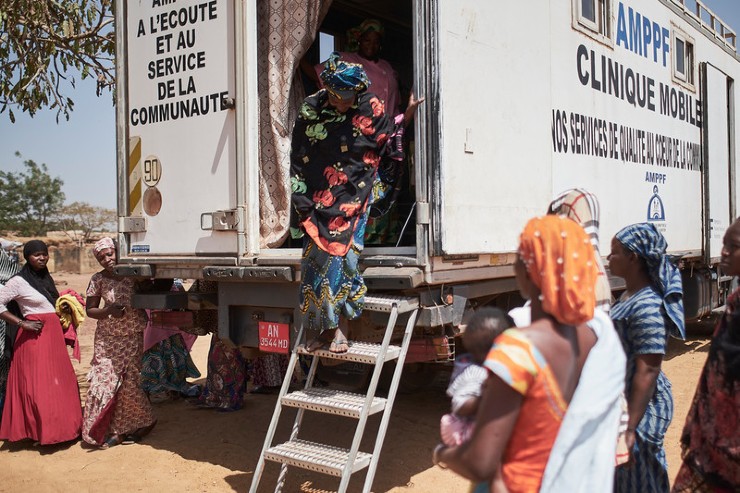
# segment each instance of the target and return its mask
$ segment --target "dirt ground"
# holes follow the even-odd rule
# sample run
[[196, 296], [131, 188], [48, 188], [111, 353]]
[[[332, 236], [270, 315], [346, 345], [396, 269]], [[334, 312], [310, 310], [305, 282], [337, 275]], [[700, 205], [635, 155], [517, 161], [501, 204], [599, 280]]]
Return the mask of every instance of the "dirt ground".
[[[274, 395], [251, 394], [246, 396], [244, 408], [236, 412], [227, 413], [198, 409], [182, 399], [154, 405], [159, 422], [152, 434], [139, 444], [117, 446], [108, 450], [90, 448], [81, 442], [61, 446], [33, 447], [30, 442], [10, 443], [0, 441], [0, 492], [175, 491], [197, 492], [248, 491], [276, 399]], [[428, 389], [397, 397], [373, 487], [376, 492], [418, 491], [423, 492], [466, 491], [467, 482], [453, 473], [431, 466], [431, 451], [438, 441], [438, 421], [449, 405], [444, 393], [444, 379], [440, 378]], [[665, 371], [672, 382], [675, 402], [675, 416], [665, 440], [671, 477], [676, 475], [680, 461], [679, 437], [697, 380], [708, 351], [708, 334], [705, 326], [702, 334], [685, 342], [672, 341], [664, 366]], [[349, 447], [354, 420], [308, 413], [304, 423], [305, 439], [322, 442], [333, 438], [336, 445]], [[298, 469], [291, 469], [284, 492], [320, 493], [337, 488], [337, 479]], [[82, 364], [74, 363], [83, 400], [87, 390], [86, 376], [92, 354], [94, 321], [87, 320], [80, 330]], [[54, 278], [62, 287], [84, 292], [89, 276], [57, 273]], [[200, 337], [193, 348], [192, 355], [204, 378], [210, 337]], [[268, 463], [259, 491], [272, 491], [278, 471], [278, 465]], [[277, 440], [288, 438], [293, 413], [285, 411]], [[360, 491], [365, 473], [358, 473], [352, 480], [350, 491]], [[371, 451], [375, 433], [367, 433], [361, 449]], [[367, 430], [376, 430], [380, 419], [376, 415], [370, 419]]]

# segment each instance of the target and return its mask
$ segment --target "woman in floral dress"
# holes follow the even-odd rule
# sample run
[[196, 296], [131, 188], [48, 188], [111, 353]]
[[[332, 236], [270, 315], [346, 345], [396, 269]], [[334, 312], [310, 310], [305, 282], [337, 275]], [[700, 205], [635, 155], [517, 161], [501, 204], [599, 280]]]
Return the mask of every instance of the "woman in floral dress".
[[403, 156], [402, 141], [403, 121], [412, 116], [423, 98], [418, 100], [412, 94], [405, 114], [390, 119], [386, 114], [384, 102], [367, 90], [370, 84], [362, 65], [340, 61], [338, 53], [333, 53], [326, 62], [321, 77], [324, 88], [303, 100], [292, 136], [291, 163], [292, 199], [301, 230], [306, 236], [303, 250], [300, 301], [304, 328], [321, 333], [308, 347], [310, 351], [329, 343], [329, 351], [340, 353], [348, 351], [347, 320], [360, 316], [366, 289], [357, 264], [364, 245], [364, 235], [368, 217], [368, 206], [385, 195], [389, 187], [379, 175], [381, 160], [400, 161]]
[[[98, 320], [94, 344], [94, 353], [88, 378], [90, 384], [83, 418], [82, 437], [85, 442], [105, 448], [122, 443], [132, 443], [138, 441], [153, 428], [156, 422], [150, 402], [141, 387], [141, 365], [143, 350], [143, 334], [146, 323], [145, 312], [131, 308], [131, 298], [134, 292], [134, 281], [130, 278], [119, 277], [112, 272], [117, 260], [115, 246], [111, 238], [104, 238], [94, 245], [93, 254], [104, 269], [93, 275], [87, 290], [87, 316]], [[105, 304], [101, 308], [101, 299]]]

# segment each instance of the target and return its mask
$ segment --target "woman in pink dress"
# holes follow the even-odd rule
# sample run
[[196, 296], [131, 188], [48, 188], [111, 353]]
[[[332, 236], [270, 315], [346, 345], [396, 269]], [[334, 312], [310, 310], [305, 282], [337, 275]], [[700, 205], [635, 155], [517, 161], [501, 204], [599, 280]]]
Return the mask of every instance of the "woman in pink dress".
[[351, 63], [357, 63], [362, 65], [371, 83], [370, 91], [374, 93], [385, 103], [386, 113], [391, 117], [395, 117], [400, 111], [400, 94], [397, 73], [388, 61], [380, 58], [384, 28], [380, 22], [374, 19], [366, 19], [357, 27], [349, 30], [347, 52], [341, 52], [341, 59]]
[[[367, 19], [358, 26], [349, 30], [347, 34], [348, 38], [347, 51], [339, 52], [341, 61], [358, 64], [362, 66], [370, 82], [369, 92], [373, 93], [384, 102], [386, 114], [393, 118], [400, 113], [401, 99], [397, 74], [390, 63], [379, 57], [384, 33], [384, 27], [380, 22], [374, 19]], [[324, 87], [319, 75], [324, 69], [323, 62], [312, 67], [308, 62], [302, 62], [301, 67], [306, 75], [316, 84]], [[413, 116], [413, 112], [405, 116], [405, 121], [407, 125]]]
[[47, 244], [39, 240], [32, 240], [25, 244], [23, 254], [27, 262], [18, 274], [11, 278], [4, 286], [0, 286], [0, 318], [12, 325], [17, 326], [17, 332], [10, 340], [14, 342], [5, 403], [0, 426], [0, 439], [15, 441], [30, 439], [42, 445], [54, 444], [74, 440], [79, 437], [82, 417], [78, 383], [65, 343], [61, 324], [54, 307], [59, 295], [52, 278], [46, 266], [49, 259]]
[[[149, 399], [141, 387], [141, 365], [143, 350], [143, 335], [147, 320], [144, 311], [131, 308], [131, 298], [134, 292], [134, 279], [117, 276], [113, 271], [116, 264], [116, 250], [112, 239], [105, 238], [94, 244], [93, 253], [104, 270], [93, 275], [87, 290], [87, 316], [98, 320], [94, 343], [94, 353], [88, 378], [90, 385], [86, 401], [82, 431], [82, 437], [85, 442], [105, 448], [119, 444], [137, 442], [153, 428], [156, 422]], [[101, 299], [106, 303], [100, 308]]]

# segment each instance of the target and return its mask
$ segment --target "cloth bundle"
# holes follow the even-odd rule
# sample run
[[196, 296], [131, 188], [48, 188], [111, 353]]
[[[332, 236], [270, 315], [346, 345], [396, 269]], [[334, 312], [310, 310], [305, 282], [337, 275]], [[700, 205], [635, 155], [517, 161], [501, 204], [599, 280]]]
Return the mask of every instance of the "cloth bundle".
[[73, 357], [81, 363], [81, 353], [76, 328], [80, 326], [86, 318], [85, 301], [83, 297], [74, 290], [69, 289], [61, 292], [59, 297], [56, 302], [55, 309], [64, 330], [64, 338], [67, 345], [73, 347]]

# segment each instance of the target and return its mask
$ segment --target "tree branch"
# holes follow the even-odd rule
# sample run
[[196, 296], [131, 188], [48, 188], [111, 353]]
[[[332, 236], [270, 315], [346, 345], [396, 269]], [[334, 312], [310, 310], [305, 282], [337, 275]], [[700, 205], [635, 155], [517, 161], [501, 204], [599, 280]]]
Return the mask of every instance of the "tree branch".
[[19, 0], [4, 0], [3, 15], [0, 25], [0, 103], [0, 113], [16, 106], [31, 115], [43, 107], [57, 108], [57, 117], [63, 113], [68, 119], [74, 103], [66, 94], [66, 82], [74, 88], [76, 84], [75, 77], [70, 77], [69, 71], [72, 66], [80, 71], [83, 79], [91, 75], [97, 80], [96, 92], [99, 96], [104, 88], [112, 89], [115, 84], [115, 66], [112, 6], [110, 0], [87, 1]]

